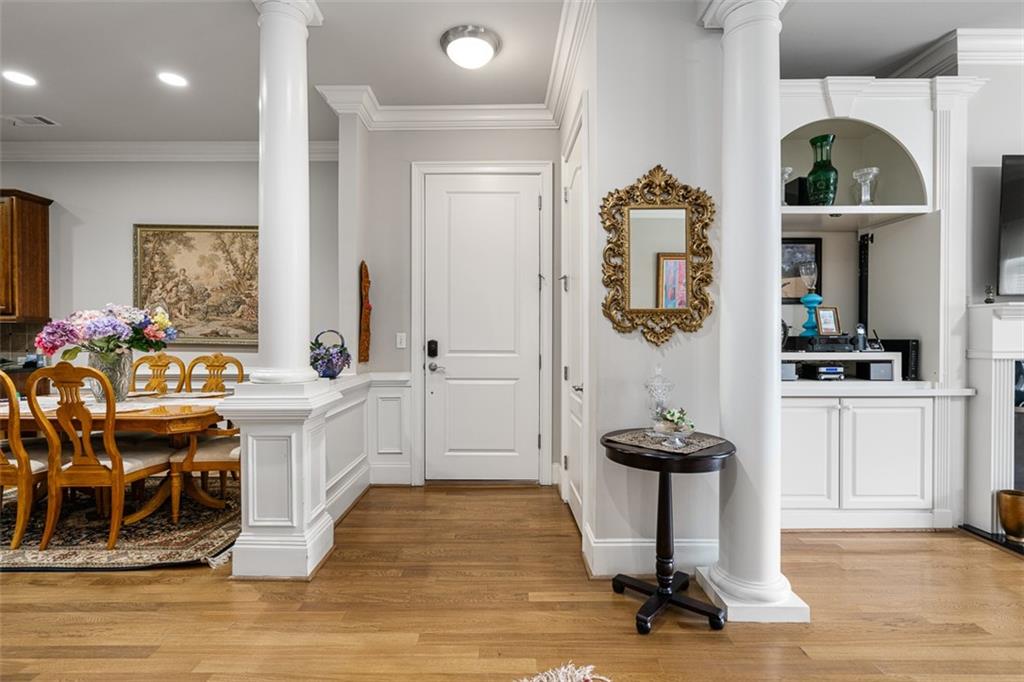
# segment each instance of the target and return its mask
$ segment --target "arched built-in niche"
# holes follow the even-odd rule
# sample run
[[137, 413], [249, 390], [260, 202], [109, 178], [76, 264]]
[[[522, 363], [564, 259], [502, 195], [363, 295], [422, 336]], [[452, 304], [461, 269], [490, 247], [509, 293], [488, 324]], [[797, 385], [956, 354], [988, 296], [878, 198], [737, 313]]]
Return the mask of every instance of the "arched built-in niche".
[[920, 169], [912, 156], [900, 142], [884, 130], [867, 122], [850, 118], [834, 118], [815, 121], [799, 127], [785, 136], [782, 141], [782, 166], [793, 167], [792, 178], [806, 176], [813, 164], [813, 152], [808, 140], [818, 135], [832, 133], [837, 137], [833, 147], [832, 162], [839, 174], [839, 186], [835, 205], [853, 205], [853, 170], [873, 166], [880, 168], [875, 204], [881, 206], [920, 206], [928, 203], [926, 185]]

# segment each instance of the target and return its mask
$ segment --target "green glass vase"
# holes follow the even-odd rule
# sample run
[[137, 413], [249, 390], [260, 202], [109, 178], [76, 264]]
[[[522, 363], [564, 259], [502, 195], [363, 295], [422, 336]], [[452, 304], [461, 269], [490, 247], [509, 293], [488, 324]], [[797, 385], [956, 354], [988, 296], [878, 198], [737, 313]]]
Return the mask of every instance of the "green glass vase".
[[807, 176], [807, 185], [808, 199], [811, 205], [833, 205], [836, 197], [838, 184], [838, 172], [831, 162], [832, 146], [835, 140], [835, 134], [825, 134], [810, 138], [810, 143], [814, 151], [814, 164]]

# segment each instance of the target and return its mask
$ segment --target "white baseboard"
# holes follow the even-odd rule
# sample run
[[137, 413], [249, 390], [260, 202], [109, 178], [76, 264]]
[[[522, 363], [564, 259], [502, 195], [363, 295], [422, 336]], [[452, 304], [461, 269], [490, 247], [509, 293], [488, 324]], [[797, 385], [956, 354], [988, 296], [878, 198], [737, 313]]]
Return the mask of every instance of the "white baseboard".
[[798, 529], [843, 530], [866, 529], [937, 529], [954, 527], [952, 513], [948, 510], [843, 510], [783, 509], [782, 514], [782, 528], [787, 530]]
[[292, 534], [248, 536], [244, 532], [232, 547], [232, 577], [270, 579], [279, 578], [296, 579], [309, 578], [333, 547], [333, 526], [330, 515], [322, 514], [309, 528], [305, 535]]
[[328, 513], [335, 523], [341, 518], [370, 485], [370, 472], [366, 456], [362, 455], [341, 475], [337, 477], [327, 490], [326, 499], [326, 507]]
[[375, 463], [370, 466], [370, 484], [395, 485], [411, 485], [411, 465], [406, 461], [405, 463], [389, 464], [385, 464]]
[[[653, 575], [655, 570], [655, 538], [595, 538], [589, 524], [584, 524], [583, 541], [584, 557], [592, 577], [609, 578], [619, 573], [634, 575]], [[714, 563], [718, 557], [718, 539], [702, 539], [676, 538], [674, 542], [674, 558], [676, 570], [693, 573], [696, 567]]]
[[793, 592], [789, 591], [785, 598], [776, 602], [759, 602], [743, 601], [721, 591], [709, 578], [709, 567], [703, 566], [696, 570], [696, 578], [702, 589], [715, 605], [727, 612], [727, 620], [733, 622], [798, 623], [810, 623], [810, 607]]

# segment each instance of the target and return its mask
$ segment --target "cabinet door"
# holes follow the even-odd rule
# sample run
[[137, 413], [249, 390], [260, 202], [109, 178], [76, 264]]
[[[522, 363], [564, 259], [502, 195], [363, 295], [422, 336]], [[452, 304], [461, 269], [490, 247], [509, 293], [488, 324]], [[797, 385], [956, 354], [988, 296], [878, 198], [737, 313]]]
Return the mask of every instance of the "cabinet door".
[[12, 203], [10, 198], [2, 198], [0, 202], [0, 315], [12, 315], [16, 313], [14, 300], [15, 292], [14, 281], [15, 277], [14, 266], [14, 243], [13, 226]]
[[931, 398], [880, 398], [876, 399], [846, 399], [842, 401], [841, 507], [851, 509], [928, 509], [932, 507], [933, 405]]
[[839, 507], [839, 448], [840, 444], [839, 413], [840, 404], [838, 399], [799, 398], [787, 398], [782, 400], [782, 508], [787, 509], [811, 508], [816, 509], [834, 509]]

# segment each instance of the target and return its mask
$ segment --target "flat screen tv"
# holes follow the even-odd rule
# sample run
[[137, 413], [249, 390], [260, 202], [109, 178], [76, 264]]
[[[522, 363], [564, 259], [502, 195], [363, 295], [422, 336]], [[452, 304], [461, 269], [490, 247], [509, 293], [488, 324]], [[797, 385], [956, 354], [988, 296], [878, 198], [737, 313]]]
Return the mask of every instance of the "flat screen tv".
[[1005, 155], [1002, 159], [1000, 214], [1000, 233], [998, 293], [1002, 295], [1024, 295], [1024, 155]]

